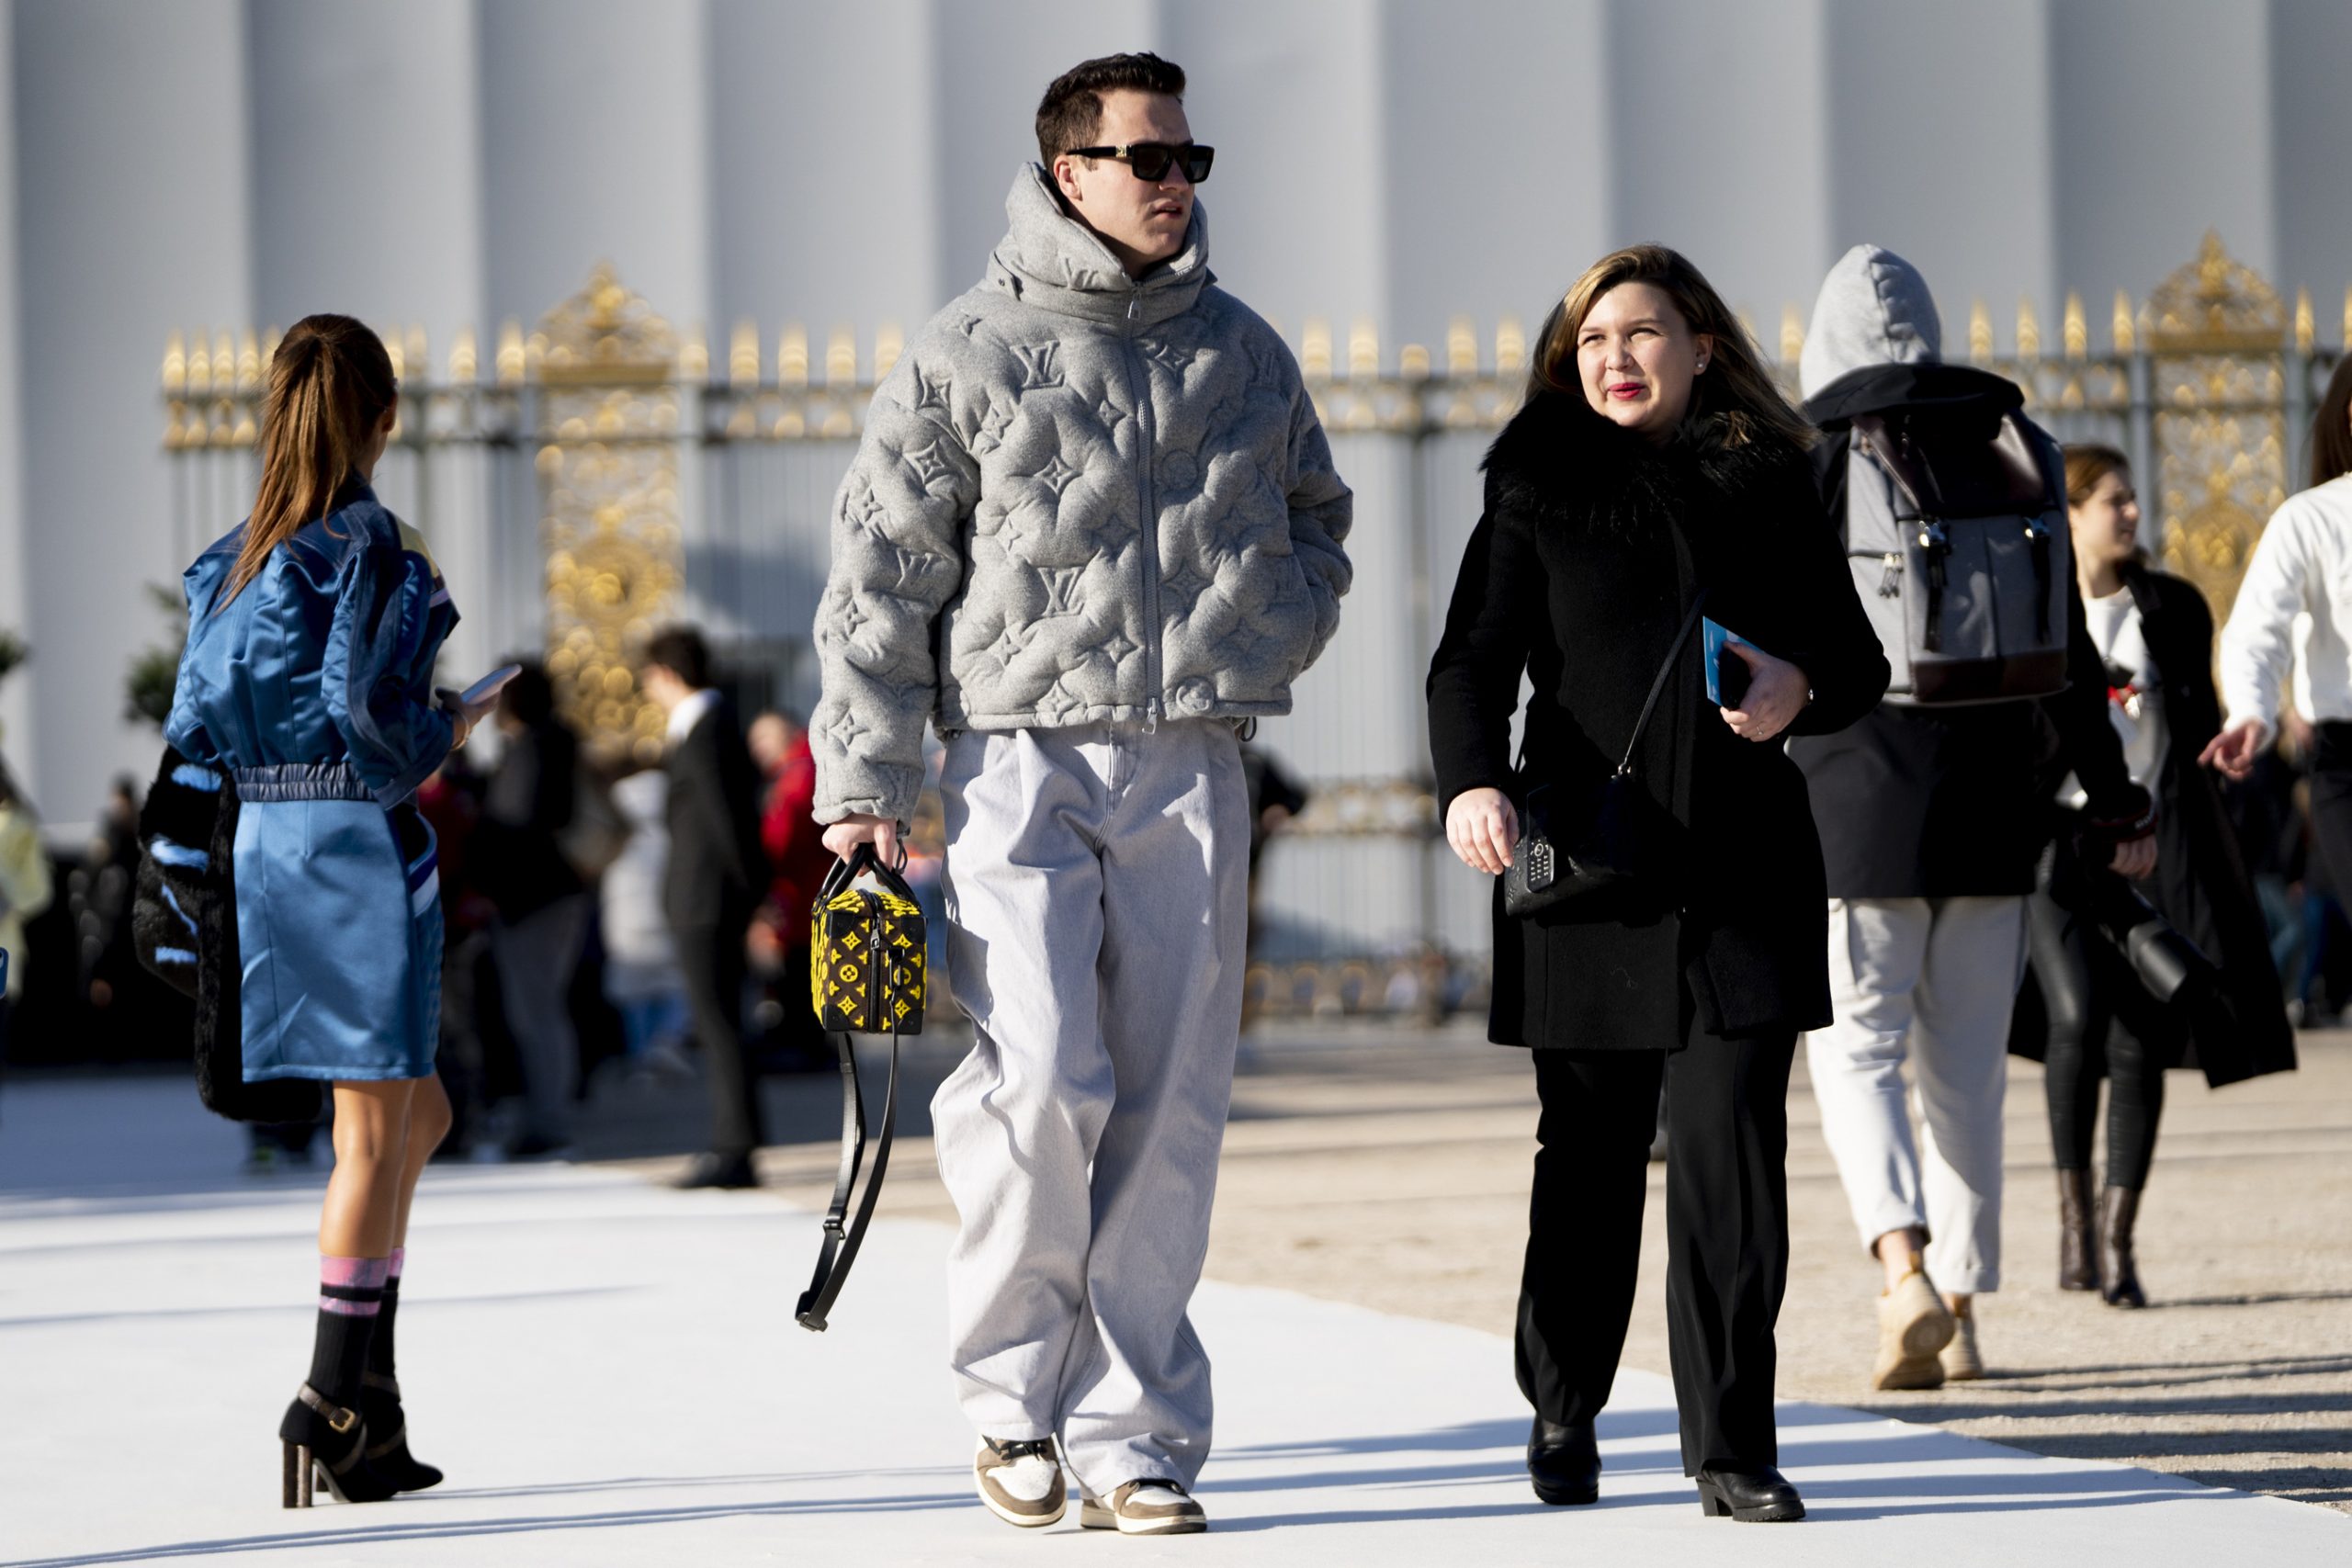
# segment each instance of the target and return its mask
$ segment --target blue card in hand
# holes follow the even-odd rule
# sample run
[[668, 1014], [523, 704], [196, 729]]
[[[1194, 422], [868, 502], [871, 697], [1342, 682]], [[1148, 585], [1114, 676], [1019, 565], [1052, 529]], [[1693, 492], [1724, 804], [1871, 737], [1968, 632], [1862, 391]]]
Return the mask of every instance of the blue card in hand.
[[1732, 644], [1753, 646], [1710, 617], [1701, 621], [1707, 700], [1718, 707], [1737, 709], [1746, 695], [1751, 674], [1748, 665], [1729, 649]]

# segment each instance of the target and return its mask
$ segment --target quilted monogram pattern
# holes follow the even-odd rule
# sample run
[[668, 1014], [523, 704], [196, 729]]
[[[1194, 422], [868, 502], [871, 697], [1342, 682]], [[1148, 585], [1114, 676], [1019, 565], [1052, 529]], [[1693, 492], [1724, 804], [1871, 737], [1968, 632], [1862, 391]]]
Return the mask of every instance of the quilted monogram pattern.
[[932, 320], [876, 392], [863, 444], [836, 499], [831, 571], [815, 626], [824, 692], [811, 728], [820, 820], [858, 812], [908, 818], [921, 784], [922, 728], [1001, 729], [1159, 717], [1247, 716], [1288, 712], [1291, 683], [1329, 640], [1351, 573], [1342, 548], [1352, 504], [1292, 356], [1266, 322], [1215, 285], [1207, 267], [1206, 217], [1197, 209], [1184, 251], [1141, 281], [1130, 280], [1098, 238], [1065, 214], [1034, 164], [1017, 178], [1007, 205], [1011, 226], [984, 281]]
[[849, 888], [839, 893], [814, 911], [811, 953], [812, 1005], [823, 1030], [919, 1035], [923, 1021], [926, 950], [924, 918], [916, 904], [894, 893]]

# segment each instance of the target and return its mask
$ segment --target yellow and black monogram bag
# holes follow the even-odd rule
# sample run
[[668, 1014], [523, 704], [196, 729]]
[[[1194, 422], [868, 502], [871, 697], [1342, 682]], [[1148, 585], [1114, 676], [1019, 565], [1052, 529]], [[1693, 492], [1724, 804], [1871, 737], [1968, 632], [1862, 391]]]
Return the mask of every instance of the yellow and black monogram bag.
[[[925, 919], [899, 870], [882, 863], [869, 842], [831, 870], [812, 908], [811, 1001], [823, 1028], [834, 1032], [843, 1077], [842, 1151], [836, 1185], [824, 1219], [820, 1253], [809, 1288], [799, 1298], [795, 1316], [803, 1326], [821, 1333], [870, 1220], [887, 1167], [894, 1131], [900, 1038], [922, 1031], [927, 975]], [[892, 1050], [880, 1130], [871, 1170], [854, 1220], [849, 1213], [851, 1194], [865, 1158], [866, 1126], [853, 1037], [856, 1033], [888, 1034]], [[859, 874], [870, 871], [882, 886], [877, 892], [852, 886]]]
[[[925, 984], [926, 921], [902, 876], [878, 861], [870, 845], [861, 845], [851, 861], [837, 863], [826, 879], [813, 911], [811, 954], [812, 1002], [822, 1027], [827, 1031], [914, 1036], [922, 1032]], [[849, 886], [862, 871], [872, 871], [883, 886], [876, 892]]]

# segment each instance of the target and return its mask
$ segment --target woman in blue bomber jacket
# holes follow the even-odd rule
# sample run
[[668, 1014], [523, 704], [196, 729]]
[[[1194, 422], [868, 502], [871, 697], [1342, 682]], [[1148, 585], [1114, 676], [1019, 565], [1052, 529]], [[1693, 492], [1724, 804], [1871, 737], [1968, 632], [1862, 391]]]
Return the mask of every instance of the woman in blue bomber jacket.
[[288, 332], [273, 356], [261, 440], [261, 483], [250, 519], [204, 552], [184, 574], [190, 624], [165, 739], [190, 761], [222, 770], [240, 802], [232, 857], [239, 976], [243, 1070], [247, 1082], [298, 1077], [332, 1083], [335, 1160], [320, 1225], [322, 1282], [311, 1371], [282, 1420], [284, 1503], [308, 1505], [314, 1473], [341, 1500], [376, 1501], [442, 1478], [410, 1456], [393, 1369], [392, 1333], [409, 1210], [421, 1168], [449, 1126], [449, 1103], [434, 1072], [443, 932], [434, 837], [411, 802], [414, 790], [466, 737], [475, 716], [432, 694], [431, 672], [457, 612], [421, 538], [379, 504], [368, 483], [395, 424], [398, 385], [385, 348], [370, 329], [345, 316], [313, 315]]

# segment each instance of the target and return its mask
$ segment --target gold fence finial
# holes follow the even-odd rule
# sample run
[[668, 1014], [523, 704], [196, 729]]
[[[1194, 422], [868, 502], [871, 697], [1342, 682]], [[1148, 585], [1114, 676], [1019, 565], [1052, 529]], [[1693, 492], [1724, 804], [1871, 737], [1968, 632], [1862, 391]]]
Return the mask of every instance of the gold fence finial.
[[1785, 303], [1783, 309], [1780, 332], [1780, 358], [1784, 365], [1794, 365], [1801, 357], [1804, 341], [1804, 321], [1798, 306], [1793, 303]]
[[1350, 330], [1348, 348], [1349, 375], [1353, 378], [1370, 378], [1377, 377], [1380, 364], [1377, 328], [1369, 316], [1359, 316]]
[[[199, 326], [191, 332], [189, 350], [187, 360], [187, 388], [192, 394], [209, 395], [211, 389], [211, 365], [207, 331]], [[2352, 304], [2347, 304], [2347, 310], [2352, 310]]]
[[2063, 318], [2063, 344], [2064, 356], [2071, 361], [2082, 361], [2087, 358], [2088, 341], [2086, 313], [2080, 293], [2070, 290], [2065, 296]]
[[2307, 287], [2298, 287], [2293, 319], [2293, 331], [2296, 348], [2299, 353], [2307, 355], [2311, 353], [2315, 342], [2315, 319], [2312, 299]]
[[1969, 333], [1969, 353], [1972, 363], [1983, 364], [1990, 361], [1994, 353], [1994, 337], [1988, 309], [1981, 298], [1972, 301]]
[[1317, 317], [1308, 317], [1304, 324], [1301, 349], [1301, 371], [1306, 378], [1317, 380], [1329, 379], [1332, 374], [1333, 355], [1332, 332], [1328, 320]]
[[698, 321], [692, 323], [680, 341], [678, 359], [678, 374], [680, 380], [692, 384], [707, 384], [709, 378], [710, 360], [707, 326]]
[[405, 335], [406, 363], [412, 367], [414, 377], [421, 382], [429, 382], [431, 375], [428, 337], [425, 328], [420, 324], [413, 324], [407, 328]]
[[904, 351], [904, 335], [900, 323], [887, 319], [877, 326], [875, 338], [874, 363], [874, 378], [877, 383], [888, 376]]
[[2017, 329], [2017, 345], [2018, 357], [2029, 360], [2038, 358], [2041, 352], [2041, 331], [2037, 314], [2030, 297], [2020, 296], [2018, 311]]
[[235, 353], [233, 334], [224, 326], [216, 333], [213, 344], [212, 364], [215, 392], [225, 395], [232, 389], [234, 383]]
[[731, 332], [729, 359], [729, 380], [731, 385], [741, 387], [757, 385], [761, 376], [761, 350], [757, 324], [750, 318], [738, 319]]
[[257, 336], [254, 329], [248, 327], [240, 333], [237, 365], [238, 385], [241, 390], [256, 390], [261, 384], [262, 360]]
[[836, 325], [830, 333], [826, 354], [825, 373], [828, 384], [846, 385], [855, 382], [857, 375], [857, 355], [854, 328], [846, 323]]
[[2352, 286], [2347, 286], [2346, 293], [2343, 327], [2344, 333], [2343, 344], [2348, 349], [2352, 349]]
[[475, 331], [470, 326], [459, 328], [453, 337], [447, 368], [447, 378], [453, 386], [470, 386], [477, 383], [479, 377], [479, 353]]
[[1499, 376], [1525, 370], [1527, 367], [1528, 344], [1523, 324], [1516, 315], [1506, 314], [1498, 319], [1496, 336], [1496, 368]]
[[1476, 333], [1472, 317], [1458, 314], [1448, 321], [1445, 343], [1447, 374], [1453, 376], [1474, 376], [1479, 368]]
[[1411, 380], [1426, 379], [1431, 375], [1432, 358], [1430, 351], [1425, 345], [1415, 343], [1408, 343], [1399, 349], [1398, 372], [1400, 378]]
[[780, 334], [777, 368], [779, 383], [788, 387], [807, 387], [809, 378], [810, 365], [809, 344], [806, 327], [800, 321], [786, 322]]
[[186, 392], [188, 383], [188, 358], [185, 337], [181, 330], [168, 331], [162, 366], [162, 381], [164, 392], [176, 395]]
[[500, 324], [494, 361], [494, 372], [497, 384], [503, 387], [518, 386], [524, 381], [526, 366], [526, 349], [522, 328], [518, 320], [509, 317]]
[[2119, 288], [2115, 294], [2111, 324], [2112, 347], [2115, 353], [2125, 355], [2134, 352], [2136, 344], [2135, 318], [2128, 290]]

